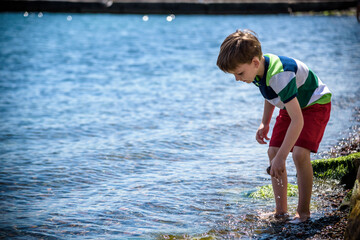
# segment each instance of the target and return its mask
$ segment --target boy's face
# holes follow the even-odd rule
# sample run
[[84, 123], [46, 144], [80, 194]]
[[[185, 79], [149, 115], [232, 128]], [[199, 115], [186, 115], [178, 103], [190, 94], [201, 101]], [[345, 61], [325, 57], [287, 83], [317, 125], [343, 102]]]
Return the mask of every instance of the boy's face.
[[244, 64], [240, 64], [236, 67], [234, 71], [230, 72], [232, 74], [235, 76], [236, 81], [240, 81], [248, 83], [252, 83], [254, 80], [259, 70], [259, 68], [260, 62], [258, 58], [254, 57], [251, 63], [250, 64], [246, 63]]

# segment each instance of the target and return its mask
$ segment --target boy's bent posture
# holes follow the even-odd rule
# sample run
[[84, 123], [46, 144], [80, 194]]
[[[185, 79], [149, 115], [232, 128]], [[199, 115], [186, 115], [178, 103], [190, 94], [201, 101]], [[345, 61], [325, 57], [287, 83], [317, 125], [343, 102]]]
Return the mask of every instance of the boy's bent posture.
[[[238, 30], [226, 38], [221, 46], [217, 62], [218, 67], [225, 72], [233, 74], [236, 80], [248, 83], [254, 83], [259, 89], [265, 99], [263, 117], [256, 134], [256, 140], [261, 144], [266, 144], [265, 140], [270, 140], [268, 152], [271, 168], [270, 173], [275, 197], [276, 207], [275, 217], [287, 214], [287, 176], [285, 162], [290, 150], [297, 170], [297, 178], [299, 193], [299, 199], [295, 221], [306, 221], [310, 216], [310, 202], [312, 190], [313, 174], [310, 158], [310, 152], [316, 152], [322, 138], [325, 128], [330, 116], [331, 104], [331, 93], [328, 88], [304, 63], [292, 58], [270, 54], [262, 55], [261, 45], [254, 32]], [[268, 138], [269, 126], [275, 105], [281, 109], [275, 123], [271, 139]]]

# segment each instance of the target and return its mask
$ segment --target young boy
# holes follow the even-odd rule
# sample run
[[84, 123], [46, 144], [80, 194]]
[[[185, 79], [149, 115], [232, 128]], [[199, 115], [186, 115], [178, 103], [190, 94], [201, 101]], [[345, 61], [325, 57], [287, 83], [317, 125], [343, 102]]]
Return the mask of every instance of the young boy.
[[[265, 100], [263, 115], [261, 123], [256, 133], [256, 140], [261, 144], [266, 144], [265, 140], [270, 140], [268, 154], [270, 162], [270, 172], [275, 198], [276, 208], [275, 217], [287, 216], [287, 176], [285, 164], [287, 156], [291, 152], [296, 167], [299, 196], [299, 200], [296, 215], [293, 222], [302, 222], [310, 219], [310, 203], [313, 179], [313, 172], [310, 157], [310, 152], [316, 153], [330, 116], [331, 104], [331, 93], [327, 86], [303, 63], [298, 60], [287, 57], [268, 54], [262, 55], [261, 45], [254, 32], [248, 30], [242, 31], [238, 30], [226, 38], [221, 46], [217, 62], [218, 67], [223, 71], [234, 75], [236, 80], [248, 83], [253, 83], [258, 87]], [[275, 106], [281, 108], [275, 123], [271, 139], [268, 136], [270, 120]]]

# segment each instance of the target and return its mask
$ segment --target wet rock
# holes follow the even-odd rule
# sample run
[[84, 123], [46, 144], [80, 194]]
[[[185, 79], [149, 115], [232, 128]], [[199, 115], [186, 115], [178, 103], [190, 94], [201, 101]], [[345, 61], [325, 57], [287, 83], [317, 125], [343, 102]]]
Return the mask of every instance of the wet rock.
[[[336, 179], [340, 181], [340, 184], [344, 184], [346, 189], [352, 189], [352, 192], [349, 192], [347, 196], [340, 196], [343, 197], [342, 202], [337, 211], [332, 212], [330, 216], [339, 218], [331, 224], [327, 228], [323, 228], [320, 233], [314, 235], [312, 239], [341, 239], [354, 240], [360, 239], [360, 189], [359, 185], [360, 179], [360, 154], [359, 149], [360, 143], [359, 138], [360, 134], [359, 127], [357, 127], [355, 132], [348, 140], [343, 142], [336, 152], [342, 156], [337, 158], [317, 160], [313, 161], [314, 176], [318, 178], [325, 178]], [[333, 207], [337, 204], [334, 201], [337, 197], [332, 196], [332, 201], [328, 201]]]
[[357, 179], [355, 183], [350, 201], [350, 214], [348, 220], [348, 225], [345, 232], [345, 239], [351, 240], [355, 240], [360, 239], [360, 190], [359, 179]]
[[360, 154], [358, 151], [357, 153], [353, 153], [347, 156], [337, 157], [339, 158], [321, 159], [312, 161], [312, 164], [314, 172], [314, 176], [318, 178], [325, 178], [336, 179], [340, 181], [340, 184], [345, 184], [345, 188], [350, 189], [352, 188], [356, 179], [357, 172], [360, 164]]

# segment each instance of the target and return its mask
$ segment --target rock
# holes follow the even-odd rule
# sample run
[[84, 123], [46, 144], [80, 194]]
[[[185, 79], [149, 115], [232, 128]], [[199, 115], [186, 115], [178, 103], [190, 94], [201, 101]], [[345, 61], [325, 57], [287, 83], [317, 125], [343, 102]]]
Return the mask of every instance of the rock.
[[339, 158], [321, 159], [312, 161], [312, 164], [314, 172], [314, 177], [321, 178], [328, 178], [340, 180], [340, 184], [344, 184], [346, 189], [351, 189], [354, 185], [358, 171], [360, 163], [360, 153], [358, 152], [356, 153], [350, 154], [347, 156], [337, 157]]
[[336, 158], [315, 160], [312, 163], [314, 172], [314, 176], [318, 178], [328, 178], [340, 180], [340, 184], [344, 184], [347, 189], [352, 189], [351, 197], [345, 197], [341, 206], [340, 205], [340, 209], [345, 209], [349, 207], [349, 212], [348, 223], [345, 232], [345, 240], [356, 240], [360, 239], [360, 171], [360, 151], [346, 156]]
[[348, 192], [344, 198], [339, 208], [339, 210], [343, 211], [350, 208], [350, 201], [352, 194], [352, 190]]
[[[348, 240], [356, 240], [360, 239], [360, 189], [359, 180], [357, 179], [355, 183], [350, 201], [350, 214], [348, 220], [348, 224], [345, 233], [345, 239]], [[360, 169], [358, 172], [359, 173]]]

